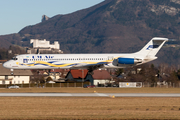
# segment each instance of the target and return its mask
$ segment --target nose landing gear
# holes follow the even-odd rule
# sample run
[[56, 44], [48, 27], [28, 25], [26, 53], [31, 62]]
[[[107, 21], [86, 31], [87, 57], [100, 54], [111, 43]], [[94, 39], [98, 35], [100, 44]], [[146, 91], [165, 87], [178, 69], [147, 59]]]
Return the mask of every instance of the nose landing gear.
[[10, 69], [11, 73], [11, 75], [15, 74], [13, 73], [13, 69]]

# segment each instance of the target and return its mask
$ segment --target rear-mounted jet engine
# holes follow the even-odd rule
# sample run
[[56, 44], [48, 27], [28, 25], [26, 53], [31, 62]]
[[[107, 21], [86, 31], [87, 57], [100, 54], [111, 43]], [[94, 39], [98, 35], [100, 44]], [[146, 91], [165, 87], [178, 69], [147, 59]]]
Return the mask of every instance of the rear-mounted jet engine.
[[135, 64], [142, 63], [142, 59], [132, 58], [123, 58], [121, 57], [113, 60], [113, 65], [118, 66], [118, 64], [124, 64], [131, 65]]

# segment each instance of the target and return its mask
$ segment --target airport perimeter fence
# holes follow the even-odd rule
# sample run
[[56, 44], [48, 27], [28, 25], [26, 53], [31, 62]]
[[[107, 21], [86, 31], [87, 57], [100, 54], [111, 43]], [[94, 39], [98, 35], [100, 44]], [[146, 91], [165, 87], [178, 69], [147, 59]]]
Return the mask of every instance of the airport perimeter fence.
[[47, 88], [60, 87], [84, 87], [86, 85], [90, 85], [90, 83], [88, 82], [68, 82], [70, 83], [67, 82], [65, 83], [42, 83], [34, 84], [36, 83], [24, 84], [8, 84], [0, 85], [0, 88], [8, 88], [10, 86], [15, 86], [15, 85], [20, 87], [21, 88], [42, 88], [49, 87]]
[[[16, 85], [20, 87], [21, 88], [46, 88], [44, 87], [53, 88], [59, 88], [63, 87], [61, 88], [68, 87], [84, 87], [91, 84], [89, 83], [91, 82], [67, 82], [65, 83], [41, 83], [37, 84], [33, 83], [27, 84], [8, 84], [0, 85], [0, 88], [9, 88], [7, 87]], [[168, 83], [164, 84], [150, 83], [147, 82], [145, 83], [142, 82], [142, 87], [136, 87], [139, 88], [145, 87], [164, 88], [180, 88], [180, 83]], [[113, 84], [109, 86], [107, 86], [102, 84], [98, 86], [94, 86], [97, 87], [101, 88], [104, 87], [115, 87], [119, 88], [119, 85], [113, 85]]]
[[163, 83], [158, 83], [160, 84], [156, 83], [150, 83], [146, 82], [148, 83], [142, 83], [142, 87], [153, 87], [166, 88], [180, 88], [180, 82], [176, 83], [169, 82]]

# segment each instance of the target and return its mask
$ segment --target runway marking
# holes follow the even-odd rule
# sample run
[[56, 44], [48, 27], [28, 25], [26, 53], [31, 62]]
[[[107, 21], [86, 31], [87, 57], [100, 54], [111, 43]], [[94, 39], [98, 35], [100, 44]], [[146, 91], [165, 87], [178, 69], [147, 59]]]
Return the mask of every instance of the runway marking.
[[101, 93], [97, 93], [95, 94], [102, 97], [106, 97], [109, 96], [109, 95]]

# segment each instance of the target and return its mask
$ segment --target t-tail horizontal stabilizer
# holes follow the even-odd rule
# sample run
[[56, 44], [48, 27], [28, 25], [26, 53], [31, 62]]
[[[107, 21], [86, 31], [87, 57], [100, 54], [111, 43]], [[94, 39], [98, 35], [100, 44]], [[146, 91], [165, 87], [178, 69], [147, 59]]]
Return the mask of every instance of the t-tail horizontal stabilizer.
[[143, 56], [144, 62], [146, 61], [147, 62], [157, 59], [156, 55], [161, 48], [164, 44], [164, 43], [168, 41], [168, 38], [165, 38], [155, 37], [151, 39], [139, 52], [135, 53], [136, 54], [142, 56]]

